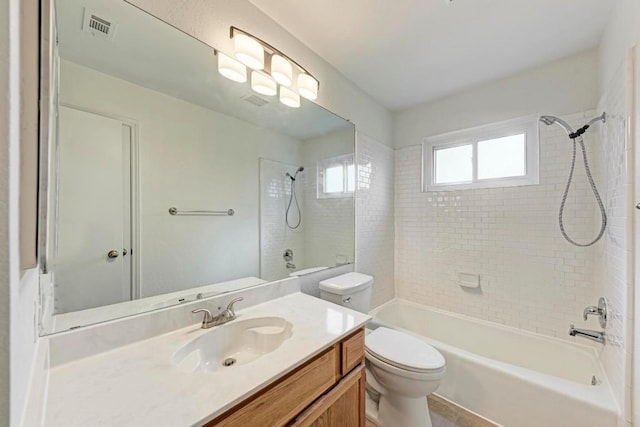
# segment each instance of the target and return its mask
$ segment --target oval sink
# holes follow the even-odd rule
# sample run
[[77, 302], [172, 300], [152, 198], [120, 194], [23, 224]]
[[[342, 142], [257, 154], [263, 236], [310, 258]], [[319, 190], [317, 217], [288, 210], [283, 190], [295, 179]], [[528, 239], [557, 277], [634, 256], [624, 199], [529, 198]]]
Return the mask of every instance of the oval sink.
[[275, 350], [292, 335], [292, 324], [283, 318], [279, 317], [263, 317], [259, 318], [232, 321], [224, 325], [219, 326], [182, 346], [172, 357], [172, 363], [181, 370], [188, 372], [211, 372], [249, 363]]

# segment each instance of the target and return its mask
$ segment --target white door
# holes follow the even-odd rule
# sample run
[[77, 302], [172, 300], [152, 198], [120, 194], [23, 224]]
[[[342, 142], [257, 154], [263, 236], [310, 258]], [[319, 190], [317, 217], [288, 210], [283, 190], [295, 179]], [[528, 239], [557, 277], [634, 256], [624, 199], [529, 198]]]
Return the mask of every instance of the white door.
[[55, 287], [55, 313], [64, 313], [131, 300], [132, 296], [131, 190], [131, 156], [132, 134], [131, 126], [115, 119], [67, 107], [60, 106], [59, 122], [58, 167], [58, 194], [55, 261], [53, 267]]

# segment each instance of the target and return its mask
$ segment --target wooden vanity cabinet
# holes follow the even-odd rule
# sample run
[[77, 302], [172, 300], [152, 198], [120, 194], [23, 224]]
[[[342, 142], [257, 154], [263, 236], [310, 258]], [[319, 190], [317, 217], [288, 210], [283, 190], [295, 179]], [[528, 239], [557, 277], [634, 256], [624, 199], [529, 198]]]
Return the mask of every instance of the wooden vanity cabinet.
[[365, 413], [364, 329], [359, 330], [337, 343], [325, 349], [312, 359], [277, 381], [247, 399], [209, 423], [205, 427], [268, 427], [291, 426], [302, 427], [313, 426], [352, 427], [364, 427], [366, 422]]

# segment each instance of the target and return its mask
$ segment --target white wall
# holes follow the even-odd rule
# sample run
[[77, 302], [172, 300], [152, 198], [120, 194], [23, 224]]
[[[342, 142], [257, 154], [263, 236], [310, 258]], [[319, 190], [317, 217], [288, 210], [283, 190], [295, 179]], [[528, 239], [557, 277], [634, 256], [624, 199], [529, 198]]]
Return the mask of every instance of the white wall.
[[233, 53], [233, 42], [229, 37], [229, 27], [233, 25], [243, 29], [266, 41], [281, 50], [301, 64], [320, 80], [320, 89], [317, 103], [337, 114], [352, 121], [357, 128], [387, 145], [391, 145], [391, 133], [392, 121], [391, 114], [329, 64], [282, 27], [246, 0], [129, 0], [134, 4], [171, 24], [226, 53]]
[[10, 396], [10, 336], [10, 320], [12, 295], [17, 284], [14, 270], [16, 261], [15, 242], [11, 240], [11, 228], [16, 225], [16, 218], [10, 217], [10, 210], [16, 202], [15, 194], [16, 178], [15, 169], [17, 165], [11, 158], [12, 152], [16, 151], [19, 144], [18, 139], [16, 113], [19, 109], [16, 77], [19, 70], [17, 64], [16, 40], [10, 38], [10, 34], [17, 32], [18, 22], [14, 16], [19, 3], [16, 0], [0, 3], [0, 63], [12, 65], [0, 67], [0, 92], [2, 96], [0, 103], [0, 288], [0, 415], [0, 426], [9, 426]]
[[598, 76], [598, 52], [593, 50], [541, 66], [516, 75], [477, 87], [443, 99], [394, 113], [393, 130], [394, 147], [404, 147], [419, 144], [426, 137], [538, 113], [560, 115], [589, 110], [596, 106], [598, 98], [597, 92]]
[[[300, 142], [290, 137], [260, 128], [239, 120], [124, 81], [66, 61], [61, 62], [61, 102], [135, 120], [138, 124], [141, 215], [141, 246], [138, 253], [141, 261], [142, 297], [150, 296], [241, 277], [259, 275], [259, 216], [258, 171], [260, 157], [277, 158], [295, 165], [299, 160]], [[234, 217], [189, 217], [168, 215], [170, 205], [183, 209], [235, 209]]]

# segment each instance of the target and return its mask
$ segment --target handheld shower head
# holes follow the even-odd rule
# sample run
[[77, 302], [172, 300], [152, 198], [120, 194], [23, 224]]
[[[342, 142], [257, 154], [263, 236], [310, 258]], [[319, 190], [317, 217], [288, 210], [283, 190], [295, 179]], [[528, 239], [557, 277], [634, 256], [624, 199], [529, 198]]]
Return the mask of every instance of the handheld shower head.
[[539, 120], [545, 124], [545, 125], [549, 126], [555, 123], [557, 119], [555, 117], [551, 116], [541, 116]]
[[301, 166], [297, 169], [296, 173], [301, 172], [305, 171], [304, 170], [304, 168], [305, 167]]

